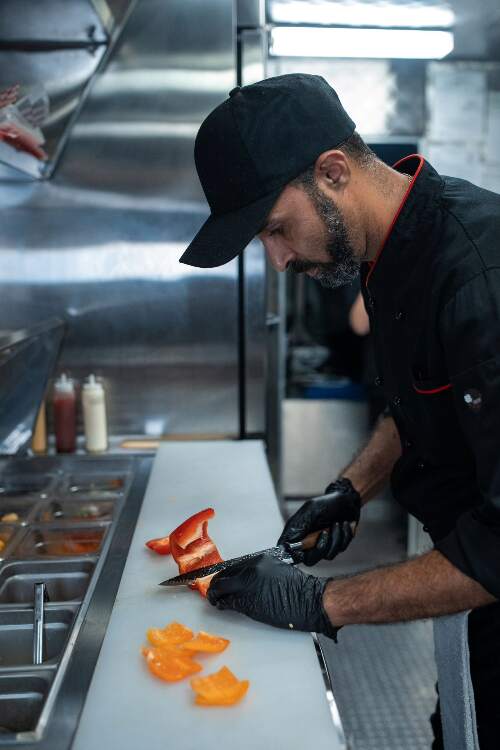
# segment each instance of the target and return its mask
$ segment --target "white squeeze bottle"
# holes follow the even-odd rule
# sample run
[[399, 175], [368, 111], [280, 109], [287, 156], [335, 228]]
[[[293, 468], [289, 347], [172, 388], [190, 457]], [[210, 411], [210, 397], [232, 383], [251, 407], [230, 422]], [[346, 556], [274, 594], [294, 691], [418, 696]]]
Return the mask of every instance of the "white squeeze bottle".
[[95, 376], [91, 374], [83, 385], [82, 398], [83, 413], [86, 448], [87, 452], [97, 452], [106, 451], [108, 443], [105, 398], [105, 393], [102, 384], [96, 380]]

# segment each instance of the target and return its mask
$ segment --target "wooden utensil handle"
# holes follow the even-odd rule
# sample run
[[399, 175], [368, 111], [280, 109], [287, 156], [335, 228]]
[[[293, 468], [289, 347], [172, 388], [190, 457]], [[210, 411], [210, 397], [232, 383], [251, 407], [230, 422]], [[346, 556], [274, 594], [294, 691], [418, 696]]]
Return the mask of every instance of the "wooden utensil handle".
[[[302, 541], [302, 550], [306, 550], [310, 549], [314, 547], [317, 542], [319, 535], [323, 532], [319, 531], [308, 534]], [[353, 522], [350, 524], [354, 535], [355, 533], [357, 524]]]
[[311, 549], [315, 546], [316, 542], [320, 535], [322, 531], [316, 531], [318, 532], [313, 532], [307, 535], [302, 541], [302, 549], [305, 550]]

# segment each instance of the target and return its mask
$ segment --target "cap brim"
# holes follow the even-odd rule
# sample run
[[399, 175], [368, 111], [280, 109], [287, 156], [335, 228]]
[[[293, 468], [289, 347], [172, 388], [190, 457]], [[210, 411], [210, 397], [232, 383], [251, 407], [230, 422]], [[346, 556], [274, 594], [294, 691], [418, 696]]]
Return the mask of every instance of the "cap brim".
[[233, 212], [229, 212], [219, 216], [211, 215], [201, 228], [180, 259], [181, 263], [202, 268], [216, 267], [225, 264], [237, 256], [249, 243], [262, 228], [267, 217], [283, 188], [280, 188], [252, 203]]

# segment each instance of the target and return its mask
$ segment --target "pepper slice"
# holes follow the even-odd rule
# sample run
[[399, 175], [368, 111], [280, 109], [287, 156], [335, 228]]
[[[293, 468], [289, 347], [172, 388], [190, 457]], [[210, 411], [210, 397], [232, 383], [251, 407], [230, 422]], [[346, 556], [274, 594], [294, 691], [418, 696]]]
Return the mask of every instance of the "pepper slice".
[[191, 681], [192, 688], [196, 694], [196, 704], [207, 706], [225, 706], [232, 705], [241, 700], [248, 690], [249, 684], [248, 680], [239, 681], [236, 677], [228, 668], [224, 666], [217, 672], [206, 677], [194, 678]]
[[[193, 515], [187, 519], [175, 529], [172, 533], [177, 544], [185, 548], [192, 542], [205, 536], [208, 528], [208, 520], [214, 517], [215, 511], [211, 508], [207, 508]], [[203, 527], [205, 527], [204, 532], [203, 534]]]
[[182, 643], [180, 647], [183, 651], [197, 653], [201, 652], [212, 653], [219, 653], [225, 650], [230, 643], [230, 640], [201, 631], [192, 639], [183, 643]]
[[[215, 574], [210, 575], [195, 580], [191, 587], [198, 590], [203, 597], [207, 597], [207, 592], [210, 585], [211, 581]], [[215, 561], [216, 562], [220, 562], [221, 558]], [[206, 564], [211, 564], [210, 562]]]
[[173, 622], [163, 629], [157, 628], [151, 628], [147, 630], [147, 638], [153, 646], [166, 648], [171, 648], [184, 643], [193, 639], [193, 631], [189, 628], [178, 622]]
[[[181, 575], [197, 568], [208, 566], [223, 561], [218, 550], [208, 534], [208, 520], [215, 515], [215, 511], [210, 507], [192, 516], [185, 521], [170, 534], [171, 553], [178, 566]], [[191, 588], [197, 588], [202, 596], [206, 597], [207, 592], [212, 576], [208, 576], [201, 579], [197, 579], [191, 584]]]
[[181, 680], [188, 676], [196, 673], [202, 670], [202, 666], [199, 663], [195, 662], [190, 654], [182, 652], [176, 649], [152, 648], [142, 648], [142, 654], [146, 659], [148, 667], [152, 674], [165, 681], [172, 682]]
[[170, 541], [170, 535], [159, 538], [151, 539], [145, 543], [148, 548], [161, 555], [166, 555], [170, 554], [171, 550]]

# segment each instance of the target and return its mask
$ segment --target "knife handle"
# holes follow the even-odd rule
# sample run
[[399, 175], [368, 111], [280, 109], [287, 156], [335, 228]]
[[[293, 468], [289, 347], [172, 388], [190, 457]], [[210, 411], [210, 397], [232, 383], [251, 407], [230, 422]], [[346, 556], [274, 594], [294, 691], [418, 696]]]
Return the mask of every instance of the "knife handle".
[[[314, 547], [322, 531], [316, 531], [309, 534], [302, 540], [298, 542], [290, 543], [287, 545], [290, 551], [299, 550], [303, 551], [311, 549]], [[355, 534], [357, 525], [353, 522], [350, 524], [354, 534]]]

